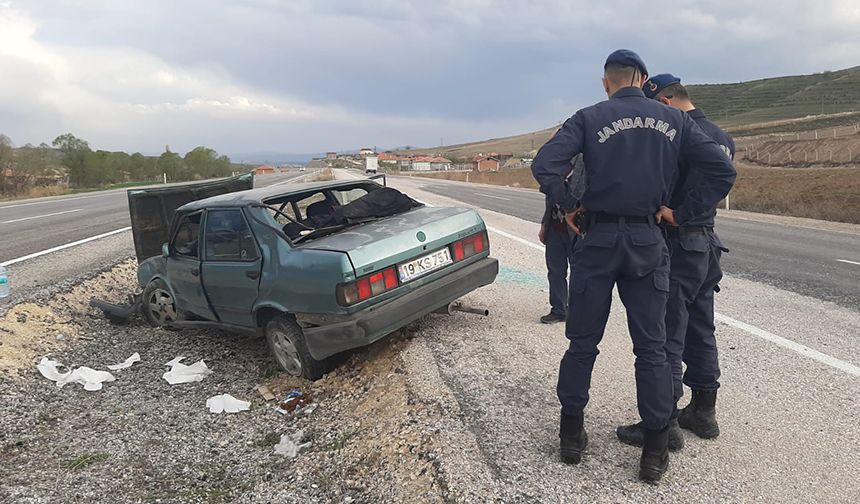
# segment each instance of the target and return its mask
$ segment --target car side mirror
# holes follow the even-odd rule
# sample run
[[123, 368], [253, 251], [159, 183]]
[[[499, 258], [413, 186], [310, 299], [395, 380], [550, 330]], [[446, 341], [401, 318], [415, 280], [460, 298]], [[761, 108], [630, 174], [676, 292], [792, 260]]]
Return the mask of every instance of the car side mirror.
[[168, 243], [163, 243], [162, 246], [162, 257], [164, 258], [168, 258], [170, 254], [169, 252], [170, 252]]

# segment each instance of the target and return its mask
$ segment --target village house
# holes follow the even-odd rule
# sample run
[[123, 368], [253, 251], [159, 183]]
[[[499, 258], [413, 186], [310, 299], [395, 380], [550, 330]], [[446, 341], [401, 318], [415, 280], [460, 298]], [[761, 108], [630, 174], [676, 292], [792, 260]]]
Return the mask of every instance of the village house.
[[363, 157], [365, 156], [372, 155], [375, 153], [373, 149], [365, 147], [361, 148], [359, 152], [359, 156]]
[[396, 164], [402, 157], [392, 153], [388, 152], [378, 154], [378, 159], [380, 163], [385, 163]]
[[272, 174], [276, 173], [275, 172], [275, 168], [273, 166], [264, 164], [257, 167], [253, 170], [255, 175]]
[[472, 170], [480, 172], [495, 171], [499, 171], [499, 159], [489, 156], [480, 156], [473, 159], [472, 164]]

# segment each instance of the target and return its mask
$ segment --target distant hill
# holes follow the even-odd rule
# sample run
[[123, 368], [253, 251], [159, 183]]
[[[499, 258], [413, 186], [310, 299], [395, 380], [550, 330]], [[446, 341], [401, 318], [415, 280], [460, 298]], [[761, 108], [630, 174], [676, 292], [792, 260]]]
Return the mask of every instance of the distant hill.
[[[807, 75], [778, 77], [731, 84], [690, 85], [688, 88], [697, 106], [707, 113], [710, 118], [737, 136], [789, 131], [801, 131], [857, 123], [860, 119], [860, 66], [843, 70]], [[518, 157], [532, 154], [549, 139], [559, 126], [555, 126], [540, 131], [507, 137], [454, 145], [423, 149], [401, 150], [400, 154], [437, 154], [453, 159], [461, 159], [488, 152], [511, 153]]]
[[324, 157], [326, 153], [288, 153], [273, 151], [262, 151], [260, 152], [232, 152], [227, 154], [233, 162], [245, 164], [306, 164], [314, 158]]
[[723, 84], [692, 85], [688, 87], [695, 103], [713, 119], [725, 126], [744, 126], [749, 124], [860, 110], [860, 66], [843, 70], [806, 75], [777, 77], [737, 83]]
[[516, 156], [525, 156], [532, 154], [551, 138], [559, 126], [554, 127], [530, 133], [475, 142], [431, 148], [422, 149], [400, 150], [400, 154], [428, 155], [437, 154], [453, 160], [463, 160], [479, 154], [494, 153], [510, 153]]

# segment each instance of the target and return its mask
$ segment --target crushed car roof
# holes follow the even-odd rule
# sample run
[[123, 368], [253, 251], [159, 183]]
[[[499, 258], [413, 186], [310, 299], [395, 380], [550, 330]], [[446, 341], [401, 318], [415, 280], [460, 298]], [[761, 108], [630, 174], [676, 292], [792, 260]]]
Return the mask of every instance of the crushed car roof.
[[334, 188], [363, 184], [378, 184], [368, 179], [357, 179], [355, 180], [316, 182], [282, 185], [276, 185], [235, 192], [228, 193], [190, 202], [180, 207], [177, 211], [184, 213], [210, 207], [236, 207], [262, 203], [265, 200], [277, 197], [286, 196], [314, 190]]

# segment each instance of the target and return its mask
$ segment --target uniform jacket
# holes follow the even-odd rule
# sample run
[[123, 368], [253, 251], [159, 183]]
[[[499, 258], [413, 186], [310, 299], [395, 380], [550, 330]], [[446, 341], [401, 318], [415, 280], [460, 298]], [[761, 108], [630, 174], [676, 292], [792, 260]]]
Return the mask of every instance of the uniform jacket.
[[731, 161], [714, 141], [705, 134], [686, 113], [645, 97], [641, 89], [628, 86], [616, 92], [610, 99], [580, 110], [565, 122], [561, 129], [540, 149], [532, 165], [533, 174], [540, 185], [540, 190], [568, 211], [576, 206], [576, 199], [567, 190], [562, 176], [569, 170], [570, 160], [579, 153], [583, 155], [587, 185], [581, 203], [588, 211], [630, 216], [652, 216], [661, 205], [669, 203], [670, 190], [681, 162], [700, 177], [687, 193], [683, 203], [675, 211], [675, 221], [683, 225], [695, 217], [706, 213], [725, 197], [735, 180], [736, 173]]
[[[570, 194], [578, 201], [581, 199], [585, 189], [585, 171], [581, 153], [571, 160], [572, 170], [565, 180], [566, 186], [566, 192]], [[553, 202], [549, 195], [545, 195], [545, 210], [541, 222], [543, 224], [553, 225], [556, 231], [566, 231], [568, 225], [564, 222], [563, 211], [560, 207], [560, 203]]]
[[[717, 143], [728, 157], [733, 160], [735, 152], [735, 144], [730, 135], [708, 119], [700, 109], [694, 109], [686, 112], [705, 133]], [[674, 186], [668, 207], [675, 208], [682, 205], [686, 194], [697, 183], [700, 178], [689, 166], [683, 165], [679, 171], [677, 180]], [[700, 226], [713, 227], [716, 214], [716, 205], [707, 212], [690, 219], [684, 226]]]

